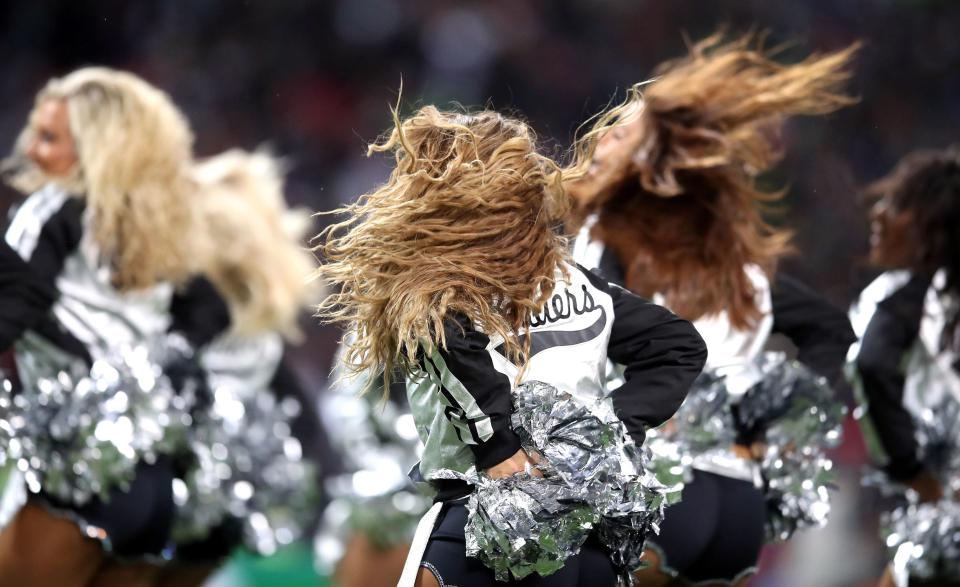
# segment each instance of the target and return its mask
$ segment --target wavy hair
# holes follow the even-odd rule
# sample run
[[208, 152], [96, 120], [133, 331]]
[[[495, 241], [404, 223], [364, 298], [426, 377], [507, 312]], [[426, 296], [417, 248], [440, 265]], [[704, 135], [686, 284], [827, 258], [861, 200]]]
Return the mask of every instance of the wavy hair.
[[322, 321], [344, 324], [356, 337], [346, 340], [346, 374], [384, 372], [386, 390], [395, 366], [409, 373], [416, 370], [416, 352], [421, 346], [428, 352], [445, 344], [443, 320], [455, 312], [464, 315], [485, 332], [504, 338], [509, 358], [523, 366], [529, 353], [517, 339], [550, 294], [567, 255], [567, 240], [558, 229], [568, 209], [559, 169], [553, 161], [537, 152], [534, 133], [524, 122], [489, 111], [472, 113], [446, 112], [427, 105], [402, 122], [394, 109], [394, 128], [386, 139], [369, 147], [368, 153], [392, 152], [396, 165], [385, 184], [335, 212], [347, 218], [328, 227], [318, 237], [322, 262], [317, 274], [336, 289], [318, 307]]
[[598, 218], [590, 233], [613, 251], [624, 267], [627, 287], [643, 295], [664, 294], [668, 306], [688, 320], [727, 311], [733, 325], [745, 329], [759, 316], [754, 289], [743, 267], [753, 264], [772, 276], [778, 259], [790, 249], [791, 232], [769, 225], [762, 216], [764, 206], [781, 198], [782, 192], [765, 192], [755, 180], [783, 156], [778, 146], [779, 127], [787, 116], [827, 114], [857, 101], [841, 91], [849, 76], [848, 65], [858, 46], [787, 65], [776, 62], [754, 35], [726, 43], [718, 33], [692, 46], [687, 57], [660, 64], [652, 81], [632, 87], [625, 102], [600, 115], [590, 131], [578, 140], [573, 168], [587, 170], [598, 141], [618, 125], [632, 125], [634, 140], [593, 171], [568, 185], [577, 208], [570, 224], [577, 226], [594, 213]]
[[297, 320], [301, 311], [317, 300], [317, 288], [310, 278], [316, 267], [315, 259], [306, 247], [305, 237], [311, 224], [309, 214], [301, 209], [288, 209], [283, 196], [283, 174], [279, 161], [263, 151], [251, 153], [237, 148], [196, 163], [192, 173], [200, 192], [195, 201], [203, 224], [205, 244], [199, 250], [206, 253], [203, 271], [226, 299], [231, 309], [233, 331], [239, 334], [252, 334], [268, 331], [279, 331], [291, 338], [298, 338]]
[[960, 259], [960, 147], [954, 146], [943, 150], [919, 150], [905, 156], [888, 175], [870, 185], [866, 192], [872, 196], [889, 196], [895, 209], [912, 213], [914, 235], [922, 235], [917, 240], [916, 270], [932, 272], [942, 268], [946, 274], [946, 282], [941, 293], [953, 297], [940, 342], [946, 347], [960, 351]]
[[[84, 198], [91, 213], [94, 237], [104, 257], [112, 265], [114, 285], [124, 290], [143, 288], [165, 279], [181, 284], [195, 268], [193, 238], [198, 223], [190, 202], [194, 194], [189, 175], [193, 136], [186, 120], [166, 94], [130, 73], [99, 67], [77, 69], [63, 78], [54, 78], [37, 94], [35, 108], [49, 100], [61, 100], [66, 104], [71, 132], [76, 146], [79, 165], [63, 185], [76, 195]], [[50, 181], [24, 154], [33, 132], [29, 125], [20, 135], [12, 155], [4, 166], [13, 171], [7, 180], [16, 188], [28, 194]]]

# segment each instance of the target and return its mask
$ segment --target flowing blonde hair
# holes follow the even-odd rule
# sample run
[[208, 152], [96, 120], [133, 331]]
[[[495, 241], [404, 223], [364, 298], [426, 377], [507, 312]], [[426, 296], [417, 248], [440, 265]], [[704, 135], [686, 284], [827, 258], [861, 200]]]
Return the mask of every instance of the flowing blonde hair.
[[335, 212], [348, 218], [329, 227], [318, 235], [323, 262], [317, 274], [336, 289], [319, 306], [319, 316], [326, 322], [345, 324], [356, 336], [346, 340], [346, 374], [384, 372], [386, 390], [395, 365], [410, 373], [416, 369], [416, 352], [421, 345], [428, 353], [445, 344], [443, 320], [454, 312], [467, 316], [479, 329], [505, 339], [508, 357], [523, 366], [529, 352], [519, 344], [517, 335], [529, 327], [529, 318], [541, 309], [567, 256], [567, 240], [557, 231], [568, 207], [557, 164], [537, 152], [534, 133], [525, 123], [490, 111], [471, 113], [444, 112], [427, 105], [402, 122], [394, 109], [394, 128], [387, 139], [369, 147], [368, 153], [393, 152], [396, 166], [385, 184]]
[[[76, 194], [85, 198], [92, 215], [94, 236], [103, 256], [112, 264], [114, 285], [124, 290], [142, 288], [163, 280], [182, 283], [195, 268], [193, 240], [198, 225], [190, 202], [194, 192], [189, 176], [193, 136], [186, 120], [166, 94], [130, 73], [99, 67], [78, 69], [63, 78], [53, 78], [36, 96], [35, 109], [48, 100], [62, 100], [66, 105], [71, 133], [76, 147], [78, 166], [66, 183]], [[9, 182], [27, 194], [51, 180], [29, 162], [24, 152], [33, 135], [29, 125], [21, 134], [10, 161], [16, 169]]]
[[241, 334], [252, 334], [268, 331], [279, 331], [294, 339], [298, 336], [297, 319], [300, 311], [316, 300], [317, 288], [309, 280], [316, 266], [313, 255], [306, 249], [304, 238], [310, 226], [310, 215], [303, 210], [287, 208], [283, 195], [283, 178], [279, 162], [264, 151], [252, 153], [235, 149], [196, 163], [193, 175], [201, 192], [195, 201], [204, 227], [205, 246], [200, 249], [206, 253], [203, 270], [230, 305], [234, 332]]
[[579, 140], [572, 168], [587, 169], [599, 139], [618, 124], [633, 125], [633, 141], [592, 172], [568, 185], [577, 207], [571, 225], [580, 225], [589, 214], [599, 215], [590, 233], [609, 247], [624, 266], [627, 286], [645, 296], [662, 293], [673, 311], [690, 320], [727, 310], [734, 326], [747, 328], [759, 314], [752, 284], [743, 267], [753, 264], [772, 276], [778, 259], [790, 249], [791, 232], [771, 226], [761, 217], [765, 205], [781, 198], [784, 192], [766, 192], [756, 185], [756, 177], [779, 161], [783, 154], [777, 145], [780, 125], [788, 116], [827, 114], [857, 101], [841, 92], [850, 75], [848, 65], [858, 45], [827, 55], [814, 55], [798, 63], [786, 65], [775, 62], [757, 37], [750, 35], [725, 44], [719, 33], [691, 46], [689, 56], [661, 64], [652, 81], [632, 87], [626, 101], [602, 114], [589, 132]]

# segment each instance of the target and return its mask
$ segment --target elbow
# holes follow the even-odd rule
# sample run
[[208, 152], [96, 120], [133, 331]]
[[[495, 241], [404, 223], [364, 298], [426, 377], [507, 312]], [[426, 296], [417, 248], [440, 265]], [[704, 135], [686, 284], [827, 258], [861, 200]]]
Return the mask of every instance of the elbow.
[[687, 351], [686, 355], [692, 368], [695, 372], [694, 377], [702, 371], [708, 357], [708, 351], [707, 346], [701, 335], [691, 323], [687, 322]]
[[835, 334], [833, 338], [837, 341], [839, 345], [846, 349], [851, 345], [857, 341], [857, 337], [848, 318], [844, 315], [839, 318], [834, 329]]

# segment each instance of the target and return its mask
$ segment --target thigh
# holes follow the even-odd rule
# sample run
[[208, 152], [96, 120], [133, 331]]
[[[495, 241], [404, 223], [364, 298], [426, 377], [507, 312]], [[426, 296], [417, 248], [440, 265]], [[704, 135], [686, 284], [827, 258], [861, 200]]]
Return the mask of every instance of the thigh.
[[715, 476], [720, 490], [720, 501], [717, 527], [708, 547], [687, 576], [695, 580], [718, 579], [732, 580], [755, 567], [758, 561], [765, 539], [766, 505], [764, 494], [750, 482], [725, 477]]
[[105, 563], [89, 583], [87, 587], [156, 587], [161, 571], [159, 567], [145, 563], [128, 563], [112, 560]]
[[663, 569], [672, 570], [684, 576], [694, 567], [707, 549], [718, 525], [720, 502], [720, 492], [715, 475], [695, 470], [692, 481], [684, 486], [682, 493], [682, 500], [666, 509], [665, 516], [660, 528], [660, 533], [649, 540], [651, 550], [656, 552], [658, 563]]
[[24, 506], [0, 535], [0, 575], [3, 579], [3, 584], [27, 587], [55, 585], [65, 587], [81, 587], [87, 585], [104, 561], [102, 546], [99, 542], [83, 535], [78, 526], [73, 522], [50, 512], [41, 504], [30, 502]]
[[206, 581], [211, 576], [216, 572], [217, 567], [212, 565], [195, 564], [197, 565], [179, 565], [168, 567], [163, 569], [155, 583], [156, 587], [201, 587]]
[[395, 587], [402, 573], [410, 544], [402, 544], [386, 548], [381, 548], [363, 534], [356, 534], [347, 541], [345, 553], [334, 571], [335, 584], [341, 587]]

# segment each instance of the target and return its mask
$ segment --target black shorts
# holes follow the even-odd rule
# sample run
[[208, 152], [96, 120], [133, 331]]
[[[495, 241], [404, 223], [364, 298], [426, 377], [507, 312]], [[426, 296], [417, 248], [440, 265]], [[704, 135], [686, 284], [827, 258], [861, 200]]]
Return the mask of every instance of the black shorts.
[[444, 504], [430, 537], [421, 565], [432, 573], [442, 587], [482, 587], [500, 585], [511, 585], [522, 587], [615, 587], [617, 580], [617, 572], [607, 553], [600, 544], [591, 537], [582, 547], [580, 553], [568, 559], [564, 567], [552, 575], [541, 577], [535, 573], [523, 579], [504, 582], [495, 581], [493, 572], [477, 559], [467, 557], [464, 533], [468, 512], [462, 502], [451, 502]]
[[161, 554], [168, 541], [175, 507], [173, 498], [172, 481], [174, 477], [174, 467], [171, 457], [159, 456], [153, 465], [140, 461], [136, 466], [136, 474], [128, 490], [112, 489], [108, 500], [94, 499], [82, 506], [73, 506], [41, 492], [40, 498], [58, 510], [71, 511], [87, 523], [102, 528], [110, 542], [112, 554], [122, 557], [136, 557]]
[[763, 493], [749, 482], [695, 470], [693, 481], [684, 487], [681, 502], [667, 508], [659, 535], [651, 538], [650, 542], [663, 558], [662, 565], [693, 581], [718, 580], [731, 581], [755, 568], [765, 539], [766, 506]]

